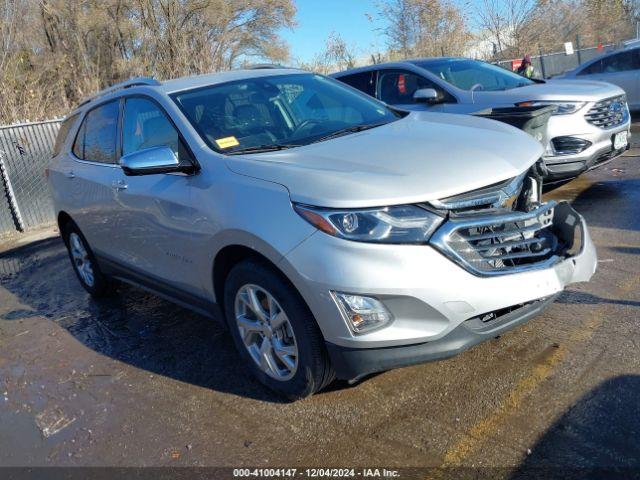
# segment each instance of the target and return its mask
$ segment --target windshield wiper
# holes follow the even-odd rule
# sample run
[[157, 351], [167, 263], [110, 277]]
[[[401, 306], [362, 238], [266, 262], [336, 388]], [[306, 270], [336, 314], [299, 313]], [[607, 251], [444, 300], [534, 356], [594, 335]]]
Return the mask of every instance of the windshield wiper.
[[297, 144], [265, 144], [261, 145], [253, 146], [243, 148], [226, 153], [229, 155], [241, 154], [250, 153], [257, 153], [275, 151], [283, 150], [287, 149], [302, 146]]
[[380, 123], [357, 125], [343, 128], [333, 132], [320, 138], [311, 143], [316, 143], [342, 136], [347, 134], [354, 133], [370, 129], [387, 124], [389, 122], [382, 122]]

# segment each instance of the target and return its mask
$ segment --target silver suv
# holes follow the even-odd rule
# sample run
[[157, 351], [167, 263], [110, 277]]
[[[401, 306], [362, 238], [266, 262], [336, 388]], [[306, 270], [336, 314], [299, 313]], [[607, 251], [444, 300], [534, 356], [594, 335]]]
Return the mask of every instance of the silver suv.
[[549, 120], [546, 138], [542, 138], [545, 148], [544, 159], [548, 172], [545, 178], [546, 183], [574, 178], [584, 171], [600, 166], [623, 153], [629, 146], [630, 118], [624, 90], [616, 86], [602, 82], [559, 80], [530, 80], [497, 66], [480, 61], [463, 58], [428, 58], [368, 66], [337, 73], [332, 76], [390, 105], [409, 110], [455, 113], [473, 113], [492, 107], [557, 105], [556, 114]]
[[352, 381], [374, 372], [454, 355], [539, 314], [568, 283], [588, 280], [596, 268], [596, 254], [582, 218], [566, 203], [541, 203], [538, 164], [543, 148], [533, 138], [508, 125], [469, 116], [422, 113], [397, 113], [383, 104], [332, 79], [298, 70], [273, 69], [228, 72], [162, 82], [142, 78], [115, 86], [84, 103], [63, 122], [48, 173], [61, 232], [78, 279], [91, 295], [103, 296], [112, 289], [114, 279], [140, 286], [206, 315], [224, 320], [246, 365], [263, 384], [293, 399], [310, 395], [337, 377]]

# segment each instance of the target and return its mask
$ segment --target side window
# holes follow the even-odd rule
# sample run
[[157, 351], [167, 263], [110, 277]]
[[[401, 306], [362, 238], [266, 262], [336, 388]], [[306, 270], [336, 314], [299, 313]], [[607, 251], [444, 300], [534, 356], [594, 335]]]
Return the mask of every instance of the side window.
[[125, 155], [152, 147], [165, 146], [171, 148], [181, 163], [190, 163], [190, 156], [181, 139], [178, 132], [166, 115], [156, 103], [148, 99], [137, 97], [131, 97], [125, 99], [123, 122], [122, 145], [122, 154]]
[[65, 119], [62, 123], [59, 129], [55, 142], [52, 154], [53, 157], [59, 155], [66, 140], [69, 134], [69, 131], [77, 119], [78, 113]]
[[115, 163], [117, 127], [119, 111], [119, 101], [116, 100], [95, 108], [88, 112], [76, 137], [73, 149], [74, 154], [79, 158], [84, 160], [102, 163]]
[[359, 90], [375, 98], [376, 82], [376, 71], [368, 71], [365, 72], [348, 75], [337, 78], [338, 80]]
[[602, 73], [602, 60], [598, 60], [580, 71], [577, 75], [582, 75], [597, 74]]
[[611, 73], [634, 70], [638, 68], [638, 63], [636, 60], [636, 56], [634, 51], [626, 51], [602, 59], [602, 73]]
[[442, 90], [432, 82], [418, 75], [408, 71], [398, 70], [392, 71], [386, 70], [379, 71], [378, 87], [379, 99], [390, 105], [399, 104], [409, 104], [414, 103], [413, 96], [416, 90], [426, 88], [433, 88], [441, 92]]

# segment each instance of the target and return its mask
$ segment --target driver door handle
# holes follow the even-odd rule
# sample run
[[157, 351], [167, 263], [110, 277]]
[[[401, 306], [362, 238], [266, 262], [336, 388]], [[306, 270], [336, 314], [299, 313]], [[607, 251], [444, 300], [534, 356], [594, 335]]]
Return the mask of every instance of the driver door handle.
[[73, 171], [69, 171], [65, 173], [65, 177], [69, 179], [74, 179], [75, 177], [75, 173]]
[[118, 191], [127, 189], [128, 186], [124, 180], [114, 180], [112, 183], [112, 188]]

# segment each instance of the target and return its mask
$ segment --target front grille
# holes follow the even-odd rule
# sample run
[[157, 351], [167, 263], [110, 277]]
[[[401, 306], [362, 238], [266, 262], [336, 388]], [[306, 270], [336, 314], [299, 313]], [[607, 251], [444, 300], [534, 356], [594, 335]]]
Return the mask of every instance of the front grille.
[[598, 127], [605, 129], [615, 127], [624, 123], [627, 119], [628, 113], [627, 114], [626, 95], [622, 95], [603, 100], [596, 103], [585, 115], [585, 119], [590, 123]]
[[432, 239], [432, 243], [447, 255], [473, 273], [482, 275], [501, 274], [541, 267], [544, 264], [551, 264], [557, 260], [558, 240], [551, 229], [556, 202], [552, 201], [529, 212], [516, 212], [468, 217], [452, 218], [439, 229]]
[[585, 150], [591, 146], [591, 142], [580, 138], [567, 136], [563, 136], [559, 137], [556, 137], [552, 139], [553, 148], [555, 153], [559, 155], [565, 155], [576, 154], [581, 152]]
[[435, 200], [430, 202], [433, 207], [443, 210], [454, 210], [458, 212], [478, 210], [508, 206], [513, 208], [513, 204], [522, 189], [523, 180], [526, 174], [526, 172], [516, 177], [511, 178], [486, 187], [439, 200]]

